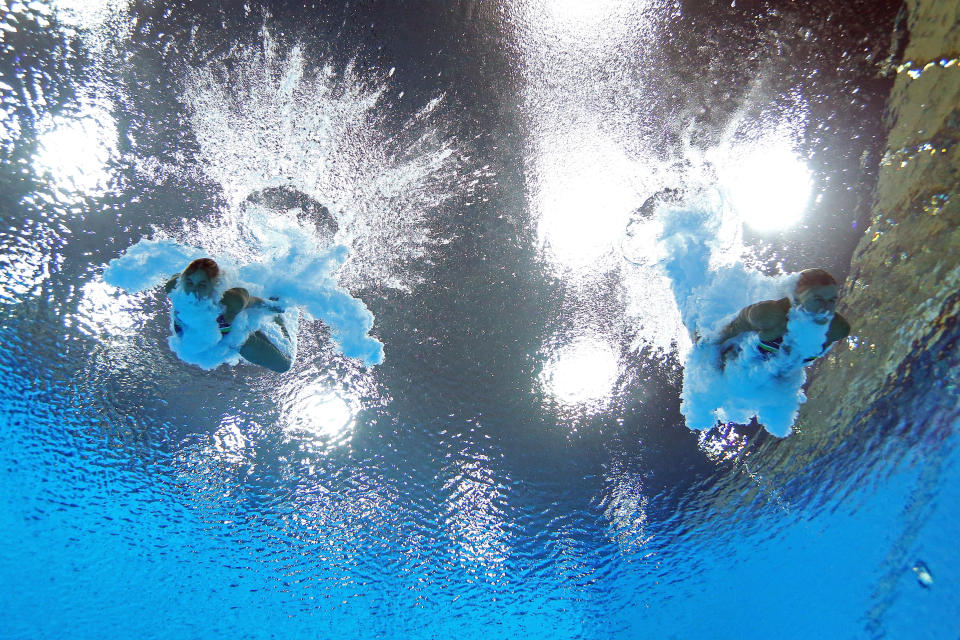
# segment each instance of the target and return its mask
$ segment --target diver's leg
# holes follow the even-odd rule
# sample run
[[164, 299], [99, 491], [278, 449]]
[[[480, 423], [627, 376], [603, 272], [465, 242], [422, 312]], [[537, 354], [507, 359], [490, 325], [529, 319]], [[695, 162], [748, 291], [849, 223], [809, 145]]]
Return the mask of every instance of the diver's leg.
[[239, 350], [240, 355], [251, 363], [267, 368], [278, 373], [286, 372], [291, 366], [291, 359], [271, 342], [262, 331], [257, 331], [248, 338]]

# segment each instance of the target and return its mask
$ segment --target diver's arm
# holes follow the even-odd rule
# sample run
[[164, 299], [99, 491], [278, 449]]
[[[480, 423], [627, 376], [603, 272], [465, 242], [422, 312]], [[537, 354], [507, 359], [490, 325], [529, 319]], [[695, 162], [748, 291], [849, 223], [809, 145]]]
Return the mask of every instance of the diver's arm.
[[176, 274], [170, 278], [167, 282], [165, 286], [165, 293], [167, 294], [171, 293], [173, 289], [177, 286], [178, 280], [180, 274]]
[[231, 324], [237, 315], [250, 304], [251, 297], [245, 289], [238, 287], [225, 291], [219, 303], [224, 306], [225, 310], [223, 314], [224, 321]]
[[224, 320], [230, 324], [243, 309], [259, 307], [263, 306], [272, 311], [280, 312], [284, 311], [273, 301], [268, 301], [256, 296], [250, 295], [246, 289], [238, 287], [227, 290], [223, 295], [220, 302], [225, 307]]
[[261, 306], [266, 308], [271, 311], [281, 313], [285, 310], [280, 306], [275, 298], [268, 300], [255, 296], [249, 296], [247, 304], [247, 308], [259, 307]]
[[851, 325], [844, 317], [839, 314], [835, 314], [828, 330], [826, 342], [826, 347], [824, 351], [828, 350], [832, 344], [849, 336], [851, 329]]
[[722, 344], [742, 333], [752, 330], [748, 317], [749, 306], [740, 312], [735, 319], [726, 326], [715, 339], [715, 343]]
[[775, 301], [764, 301], [744, 308], [731, 323], [724, 328], [715, 340], [716, 343], [721, 345], [743, 333], [750, 332], [767, 333], [784, 323], [785, 315], [779, 304]]

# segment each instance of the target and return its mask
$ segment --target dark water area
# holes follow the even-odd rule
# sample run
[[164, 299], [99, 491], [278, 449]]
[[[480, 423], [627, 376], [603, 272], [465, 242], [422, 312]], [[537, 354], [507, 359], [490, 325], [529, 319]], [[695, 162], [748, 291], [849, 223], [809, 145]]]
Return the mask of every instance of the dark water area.
[[[884, 563], [890, 545], [835, 559], [856, 531], [898, 515], [848, 512], [839, 494], [870, 504], [886, 486], [862, 492], [857, 484], [905, 428], [864, 414], [871, 438], [814, 447], [836, 471], [820, 475], [795, 462], [769, 468], [799, 470], [794, 478], [751, 476], [758, 456], [774, 462], [791, 451], [756, 426], [688, 431], [679, 409], [681, 327], [619, 251], [624, 224], [652, 193], [685, 179], [711, 151], [786, 130], [811, 174], [811, 200], [797, 225], [774, 231], [743, 230], [750, 265], [768, 274], [820, 265], [843, 277], [868, 219], [885, 134], [883, 107], [891, 86], [891, 34], [900, 3], [649, 2], [567, 6], [573, 19], [533, 2], [448, 2], [114, 3], [83, 24], [55, 3], [16, 10], [16, 31], [5, 31], [0, 67], [4, 127], [0, 141], [0, 233], [3, 419], [3, 534], [17, 541], [18, 558], [0, 563], [0, 574], [23, 585], [23, 596], [0, 598], [0, 617], [14, 619], [12, 637], [58, 637], [57, 629], [76, 628], [76, 637], [244, 636], [458, 637], [699, 637], [727, 622], [726, 637], [766, 637], [775, 629], [817, 632], [783, 593], [799, 589], [799, 603], [817, 607], [848, 590], [851, 614], [831, 613], [818, 629], [838, 637], [880, 637], [901, 618], [902, 554]], [[387, 360], [372, 370], [335, 353], [321, 322], [305, 324], [296, 368], [282, 379], [245, 365], [205, 372], [178, 361], [167, 347], [167, 306], [159, 292], [129, 295], [102, 286], [103, 267], [140, 239], [162, 235], [228, 249], [243, 204], [278, 183], [335, 213], [358, 258], [349, 268], [349, 290], [370, 308]], [[112, 122], [112, 143], [88, 138], [79, 153], [102, 160], [104, 178], [62, 182], [38, 160], [55, 118]], [[257, 117], [270, 135], [270, 103], [294, 120], [313, 103], [349, 138], [330, 167], [317, 167], [313, 132], [292, 128], [275, 149], [255, 136]], [[626, 183], [613, 205], [603, 198], [621, 187], [599, 181], [584, 194], [548, 188], [588, 173], [591, 163]], [[547, 212], [571, 203], [573, 245], [599, 245], [595, 254], [570, 258]], [[780, 543], [789, 580], [759, 588]], [[748, 587], [766, 609], [754, 619], [732, 606]], [[124, 627], [144, 602], [156, 607], [138, 630]], [[258, 159], [276, 152], [278, 177], [258, 174]], [[917, 356], [953, 369], [942, 345]], [[52, 623], [32, 601], [45, 599], [64, 612]], [[939, 434], [957, 421], [955, 409], [933, 420]], [[118, 603], [99, 618], [86, 611], [94, 601]], [[927, 408], [920, 380], [902, 391]], [[825, 573], [869, 566], [849, 582]], [[925, 534], [917, 529], [899, 548], [911, 550]], [[613, 233], [595, 239], [610, 209]], [[120, 595], [132, 584], [144, 595], [125, 602]], [[955, 467], [943, 461], [937, 483]]]

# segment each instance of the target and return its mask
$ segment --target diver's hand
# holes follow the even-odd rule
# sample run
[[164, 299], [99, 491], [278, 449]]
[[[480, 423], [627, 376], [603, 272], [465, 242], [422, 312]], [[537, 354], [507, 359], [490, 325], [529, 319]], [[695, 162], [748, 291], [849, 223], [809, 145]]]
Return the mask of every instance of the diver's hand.
[[223, 316], [224, 320], [228, 323], [232, 323], [238, 314], [245, 308], [250, 305], [251, 298], [244, 288], [233, 288], [226, 291], [223, 295], [220, 302], [224, 309]]
[[280, 305], [278, 301], [274, 299], [265, 300], [259, 297], [251, 296], [247, 305], [248, 308], [262, 308], [277, 313], [283, 313], [286, 309]]

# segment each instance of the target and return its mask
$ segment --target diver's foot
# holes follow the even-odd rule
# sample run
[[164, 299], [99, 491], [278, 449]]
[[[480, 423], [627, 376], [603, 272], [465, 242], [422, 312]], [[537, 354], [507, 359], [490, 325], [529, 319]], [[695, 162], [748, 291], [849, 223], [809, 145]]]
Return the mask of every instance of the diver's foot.
[[279, 326], [284, 337], [289, 341], [291, 338], [289, 333], [282, 319], [283, 318], [279, 316], [274, 318], [274, 322]]

